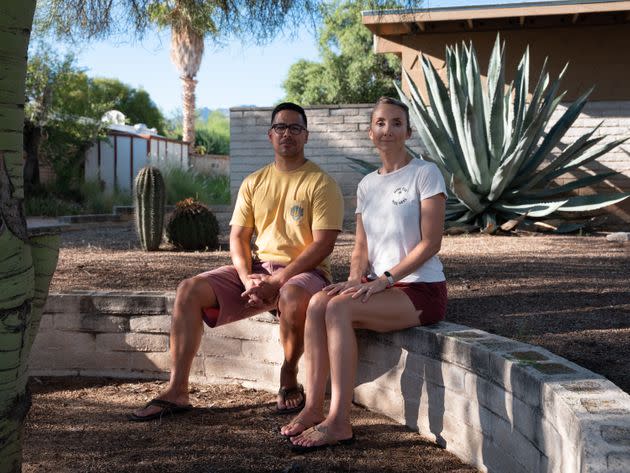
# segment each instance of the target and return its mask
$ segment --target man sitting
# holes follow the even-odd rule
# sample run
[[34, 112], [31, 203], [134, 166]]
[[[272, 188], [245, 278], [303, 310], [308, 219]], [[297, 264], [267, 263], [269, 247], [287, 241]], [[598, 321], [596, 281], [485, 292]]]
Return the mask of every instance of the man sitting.
[[[183, 412], [190, 409], [188, 387], [191, 365], [200, 345], [204, 322], [212, 328], [269, 310], [278, 309], [281, 340], [284, 352], [284, 361], [281, 368], [277, 408], [280, 413], [296, 412], [304, 406], [304, 391], [297, 381], [298, 362], [303, 352], [305, 315], [310, 297], [329, 284], [331, 277], [328, 256], [332, 251], [343, 221], [343, 202], [340, 189], [334, 180], [304, 156], [304, 147], [308, 140], [307, 119], [303, 108], [293, 103], [282, 103], [273, 109], [268, 137], [274, 150], [274, 162], [246, 177], [240, 188], [231, 222], [230, 251], [233, 265], [221, 267], [184, 280], [177, 288], [170, 334], [171, 374], [167, 389], [145, 406], [129, 416], [130, 420], [143, 421], [159, 418], [165, 414]], [[255, 245], [252, 249], [251, 240], [255, 233]]]

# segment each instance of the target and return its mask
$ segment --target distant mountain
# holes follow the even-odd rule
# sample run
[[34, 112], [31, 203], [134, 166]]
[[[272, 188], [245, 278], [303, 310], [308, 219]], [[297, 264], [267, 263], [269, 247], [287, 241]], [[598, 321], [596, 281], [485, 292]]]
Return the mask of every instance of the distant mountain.
[[[208, 107], [205, 107], [197, 109], [197, 112], [199, 117], [202, 121], [206, 121], [207, 120], [209, 115], [215, 110], [213, 109], [209, 109]], [[229, 109], [223, 108], [218, 108], [220, 109], [215, 109], [217, 110], [227, 117], [229, 117]]]

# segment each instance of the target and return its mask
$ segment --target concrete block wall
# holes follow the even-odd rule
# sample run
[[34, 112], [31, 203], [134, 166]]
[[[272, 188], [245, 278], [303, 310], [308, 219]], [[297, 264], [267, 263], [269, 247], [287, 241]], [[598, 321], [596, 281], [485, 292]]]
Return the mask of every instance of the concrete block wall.
[[[493, 473], [550, 472], [573, 473], [628, 473], [630, 462], [630, 396], [604, 378], [543, 349], [451, 323], [440, 324], [387, 334], [359, 331], [359, 361], [355, 401], [419, 432], [481, 470]], [[86, 292], [49, 295], [30, 361], [30, 374], [35, 375], [72, 376], [109, 376], [127, 378], [167, 378], [170, 313], [174, 298], [172, 293]], [[282, 352], [279, 342], [278, 326], [270, 314], [263, 315], [216, 329], [205, 329], [200, 351], [193, 364], [192, 380], [201, 383], [235, 383], [271, 391], [276, 391]]]
[[[340, 186], [345, 199], [345, 217], [353, 220], [356, 203], [356, 187], [363, 176], [350, 167], [348, 157], [363, 159], [374, 163], [378, 163], [378, 156], [368, 136], [371, 108], [372, 104], [360, 104], [356, 105], [324, 106], [306, 107], [309, 133], [309, 140], [306, 146], [306, 156], [320, 166], [334, 178]], [[270, 122], [272, 107], [237, 107], [230, 109], [230, 124], [231, 194], [234, 202], [242, 180], [250, 173], [273, 161], [273, 150], [268, 140], [267, 132], [270, 126]], [[414, 139], [413, 143], [419, 147], [419, 141]]]
[[[356, 187], [363, 176], [350, 167], [348, 157], [364, 159], [374, 163], [378, 163], [378, 157], [367, 134], [372, 104], [357, 104], [359, 105], [315, 106], [306, 108], [309, 132], [309, 142], [306, 146], [306, 155], [334, 177], [341, 187], [346, 203], [346, 218], [353, 219], [356, 202]], [[273, 160], [273, 152], [267, 137], [267, 131], [270, 125], [271, 107], [237, 107], [230, 109], [231, 144], [230, 151], [232, 200], [236, 198], [239, 186], [245, 176]], [[580, 116], [564, 138], [562, 148], [566, 147], [580, 136], [602, 123], [595, 136], [608, 135], [607, 140], [630, 136], [630, 101], [588, 103]], [[623, 174], [610, 178], [600, 189], [630, 191], [630, 141], [598, 159], [598, 163], [587, 164], [588, 172], [618, 171]], [[415, 131], [409, 145], [416, 151], [426, 153]], [[568, 104], [561, 104], [552, 117], [552, 124], [566, 109]], [[630, 222], [630, 206], [620, 217]], [[582, 176], [581, 172], [564, 178], [563, 182]]]
[[[76, 376], [103, 376], [127, 378], [148, 378], [167, 379], [170, 365], [169, 350], [170, 317], [174, 301], [174, 293], [145, 292], [89, 291], [78, 291], [68, 294], [51, 294], [48, 298], [30, 360], [31, 375]], [[279, 339], [278, 325], [269, 313], [228, 326], [205, 331], [200, 351], [192, 364], [191, 380], [204, 383], [238, 383], [250, 387], [275, 390], [283, 354]]]

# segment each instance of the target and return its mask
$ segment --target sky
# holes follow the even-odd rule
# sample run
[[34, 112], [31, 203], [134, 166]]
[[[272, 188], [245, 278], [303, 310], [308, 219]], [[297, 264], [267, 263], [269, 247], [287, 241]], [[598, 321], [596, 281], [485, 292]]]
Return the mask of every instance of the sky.
[[[197, 79], [196, 102], [198, 108], [206, 107], [212, 109], [239, 106], [272, 106], [284, 97], [283, 83], [291, 65], [301, 59], [316, 61], [320, 59], [314, 32], [306, 28], [296, 38], [282, 35], [266, 46], [244, 45], [235, 40], [219, 48], [206, 41], [205, 51]], [[77, 54], [77, 64], [87, 72], [89, 76], [116, 78], [133, 87], [145, 89], [154, 101], [167, 116], [173, 115], [181, 106], [181, 83], [178, 72], [169, 57], [170, 33], [166, 30], [150, 32], [142, 41], [126, 42], [120, 38], [90, 43], [71, 49]], [[448, 0], [424, 2], [431, 7], [479, 4], [518, 3], [512, 0], [479, 0], [472, 2]], [[54, 49], [65, 50], [69, 46], [58, 42], [53, 44]]]

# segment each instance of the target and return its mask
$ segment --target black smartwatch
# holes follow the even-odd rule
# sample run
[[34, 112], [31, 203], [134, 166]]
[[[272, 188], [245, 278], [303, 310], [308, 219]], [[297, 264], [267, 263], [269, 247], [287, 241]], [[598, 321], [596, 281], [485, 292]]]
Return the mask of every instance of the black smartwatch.
[[395, 283], [395, 281], [393, 277], [389, 271], [384, 271], [384, 275], [387, 279], [389, 287], [393, 286]]

